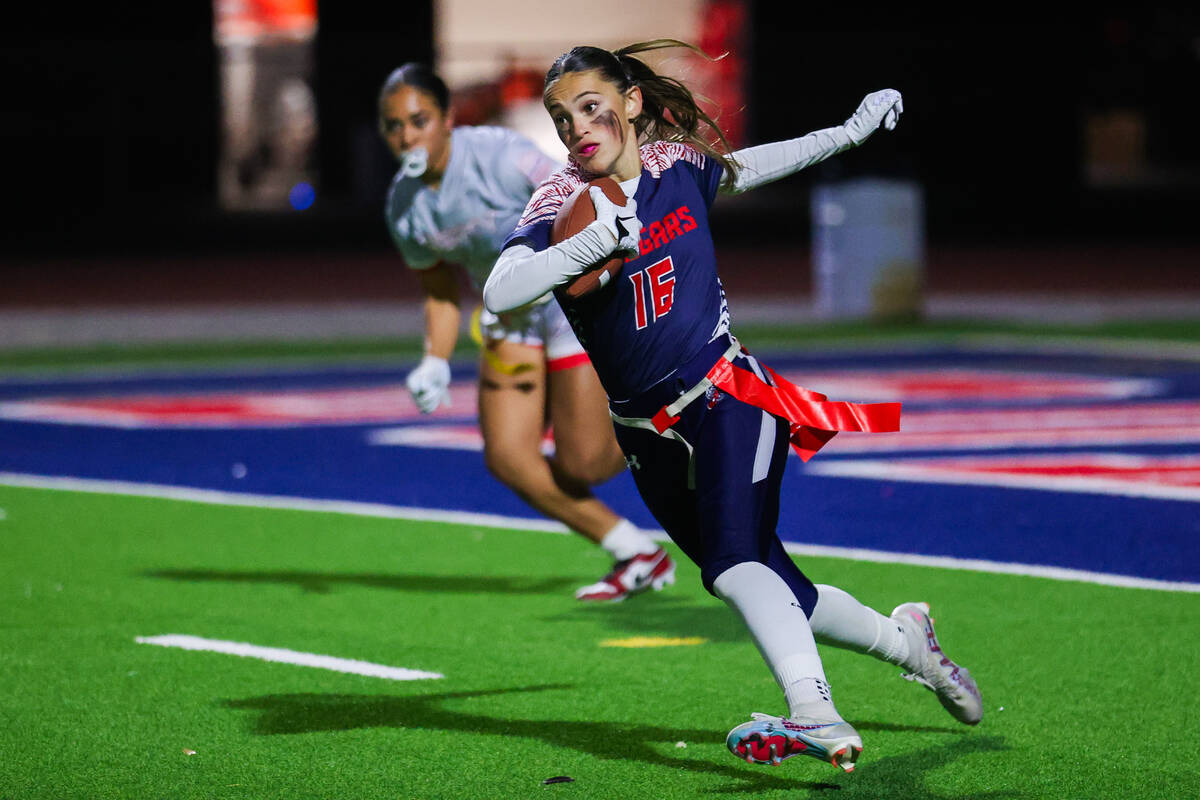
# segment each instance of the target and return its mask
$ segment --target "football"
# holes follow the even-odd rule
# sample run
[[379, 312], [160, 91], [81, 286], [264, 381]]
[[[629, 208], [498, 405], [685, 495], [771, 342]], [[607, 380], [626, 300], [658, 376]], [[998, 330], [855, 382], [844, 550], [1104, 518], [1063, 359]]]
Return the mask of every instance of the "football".
[[[577, 233], [596, 219], [596, 212], [588, 192], [589, 187], [598, 186], [614, 204], [622, 206], [626, 205], [626, 196], [617, 181], [609, 177], [602, 177], [585, 184], [568, 197], [558, 211], [551, 231], [551, 244], [556, 244]], [[569, 297], [576, 298], [586, 295], [606, 285], [621, 269], [625, 261], [623, 256], [615, 255], [604, 261], [593, 265], [566, 284], [563, 290]]]

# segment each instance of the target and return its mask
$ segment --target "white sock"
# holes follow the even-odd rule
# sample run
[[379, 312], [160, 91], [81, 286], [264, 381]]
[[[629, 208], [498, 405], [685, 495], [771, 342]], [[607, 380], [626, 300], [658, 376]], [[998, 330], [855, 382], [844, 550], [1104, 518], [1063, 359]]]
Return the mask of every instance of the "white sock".
[[784, 692], [789, 708], [789, 715], [827, 720], [841, 719], [833, 705], [808, 619], [791, 589], [781, 577], [766, 565], [755, 562], [744, 562], [727, 569], [714, 580], [714, 592], [743, 618], [761, 654]]
[[814, 634], [821, 642], [872, 655], [881, 660], [902, 666], [909, 653], [909, 645], [906, 633], [896, 622], [863, 605], [848, 593], [833, 586], [817, 584], [818, 599], [813, 613], [809, 621]]
[[616, 561], [624, 561], [641, 554], [650, 554], [655, 552], [659, 546], [656, 542], [626, 519], [622, 519], [619, 523], [610, 530], [601, 540], [600, 545], [613, 556]]

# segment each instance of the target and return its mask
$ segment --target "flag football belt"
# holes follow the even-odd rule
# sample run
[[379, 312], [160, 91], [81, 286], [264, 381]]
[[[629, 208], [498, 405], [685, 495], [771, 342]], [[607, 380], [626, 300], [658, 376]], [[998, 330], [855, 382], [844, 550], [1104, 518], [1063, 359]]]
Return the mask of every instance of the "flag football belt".
[[713, 388], [789, 422], [791, 445], [802, 460], [807, 461], [838, 432], [899, 432], [901, 403], [883, 403], [863, 404], [830, 400], [823, 394], [794, 385], [760, 362], [758, 364], [770, 378], [771, 384], [749, 370], [737, 366], [732, 362], [741, 353], [749, 354], [731, 334], [731, 344], [701, 380], [651, 417], [650, 422], [659, 435], [664, 435], [678, 421], [683, 410], [692, 402]]

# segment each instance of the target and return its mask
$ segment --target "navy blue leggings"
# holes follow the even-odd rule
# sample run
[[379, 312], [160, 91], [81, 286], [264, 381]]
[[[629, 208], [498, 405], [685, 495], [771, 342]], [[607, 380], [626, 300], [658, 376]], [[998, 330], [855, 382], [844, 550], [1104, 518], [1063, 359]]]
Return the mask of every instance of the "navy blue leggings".
[[[788, 457], [788, 424], [731, 396], [711, 390], [685, 408], [667, 437], [645, 429], [615, 424], [617, 439], [625, 454], [641, 497], [670, 538], [701, 568], [703, 584], [711, 594], [715, 577], [740, 562], [761, 562], [772, 568], [792, 589], [805, 613], [811, 617], [818, 596], [815, 587], [786, 553], [776, 531], [781, 483]], [[651, 403], [643, 409], [645, 417], [652, 414]], [[739, 366], [748, 366], [743, 356], [738, 357]]]

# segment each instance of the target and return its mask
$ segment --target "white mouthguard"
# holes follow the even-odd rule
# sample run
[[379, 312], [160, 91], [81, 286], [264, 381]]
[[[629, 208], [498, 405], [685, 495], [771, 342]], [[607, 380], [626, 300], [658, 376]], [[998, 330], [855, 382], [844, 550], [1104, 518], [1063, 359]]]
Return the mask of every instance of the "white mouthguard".
[[422, 176], [427, 169], [428, 155], [425, 149], [421, 148], [416, 148], [406, 153], [402, 157], [400, 170], [405, 177], [415, 178]]

